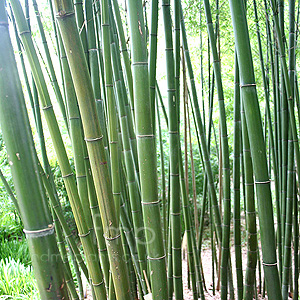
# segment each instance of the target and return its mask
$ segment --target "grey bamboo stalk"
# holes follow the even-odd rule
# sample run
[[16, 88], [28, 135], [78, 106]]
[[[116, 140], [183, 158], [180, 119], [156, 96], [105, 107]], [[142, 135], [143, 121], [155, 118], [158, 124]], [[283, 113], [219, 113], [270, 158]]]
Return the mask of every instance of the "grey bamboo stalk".
[[259, 217], [263, 258], [263, 263], [268, 294], [268, 297], [275, 300], [281, 299], [281, 295], [279, 277], [277, 266], [273, 215], [272, 206], [272, 199], [269, 180], [265, 146], [256, 89], [255, 84], [253, 65], [247, 23], [245, 13], [244, 2], [237, 0], [230, 0], [230, 4], [236, 47], [239, 64], [241, 84], [241, 91], [244, 107], [247, 126], [249, 135], [250, 147], [253, 160], [253, 166], [256, 182], [256, 187], [258, 203], [258, 213]]
[[84, 59], [84, 54], [83, 49], [80, 45], [80, 39], [76, 27], [74, 15], [73, 5], [71, 1], [55, 1], [57, 17], [68, 59], [77, 97], [83, 125], [84, 133], [91, 165], [94, 182], [100, 210], [104, 233], [106, 241], [112, 274], [117, 298], [120, 299], [129, 299], [130, 291], [126, 265], [122, 258], [123, 253], [116, 210], [113, 200], [109, 173], [103, 145], [103, 139], [96, 111], [96, 106], [87, 65]]
[[[69, 299], [63, 274], [62, 263], [55, 240], [54, 230], [49, 210], [46, 203], [46, 199], [37, 169], [37, 155], [35, 150], [20, 80], [19, 79], [17, 68], [9, 35], [8, 22], [4, 1], [0, 1], [0, 31], [1, 41], [0, 50], [2, 54], [0, 58], [0, 87], [1, 85], [0, 104], [1, 127], [6, 145], [14, 182], [19, 203], [19, 207], [28, 243], [36, 279], [40, 295], [44, 299]], [[49, 260], [54, 257], [56, 258], [50, 265]], [[36, 207], [32, 211], [32, 205]]]
[[[160, 212], [160, 201], [158, 200], [156, 160], [156, 150], [155, 135], [153, 135], [153, 127], [151, 115], [151, 104], [149, 92], [149, 84], [147, 54], [145, 40], [144, 23], [142, 9], [142, 1], [136, 1], [130, 0], [128, 2], [132, 51], [132, 58], [134, 85], [135, 116], [139, 163], [141, 190], [141, 194], [148, 255], [152, 293], [154, 300], [163, 299], [167, 299], [168, 297], [165, 257], [161, 227]], [[155, 239], [151, 238], [155, 235]]]

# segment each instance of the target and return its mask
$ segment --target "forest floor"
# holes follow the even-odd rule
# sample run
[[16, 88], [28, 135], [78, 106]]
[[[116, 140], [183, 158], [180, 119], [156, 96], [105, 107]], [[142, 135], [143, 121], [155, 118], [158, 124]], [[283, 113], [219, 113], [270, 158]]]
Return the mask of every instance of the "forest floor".
[[[207, 291], [205, 291], [205, 299], [208, 300], [214, 299], [216, 300], [221, 299], [220, 295], [220, 291], [215, 291], [215, 295], [213, 295], [212, 284], [212, 258], [211, 251], [208, 247], [203, 249], [201, 254], [203, 270], [204, 270], [205, 283]], [[183, 258], [182, 262], [183, 278], [183, 284], [184, 300], [193, 300], [193, 294], [192, 290], [188, 288], [188, 275], [187, 260]], [[243, 248], [242, 253], [244, 263], [247, 259], [247, 253], [246, 248]], [[235, 265], [233, 261], [233, 273], [234, 283], [236, 282], [236, 278]], [[269, 299], [267, 296], [263, 298], [261, 295], [258, 295], [257, 299]], [[231, 249], [231, 255], [233, 259], [234, 257], [234, 246]], [[236, 286], [234, 286], [235, 290], [235, 300], [237, 297], [237, 291]], [[92, 300], [89, 290], [87, 299]], [[214, 283], [217, 284], [217, 278]], [[245, 274], [245, 269], [244, 272]]]

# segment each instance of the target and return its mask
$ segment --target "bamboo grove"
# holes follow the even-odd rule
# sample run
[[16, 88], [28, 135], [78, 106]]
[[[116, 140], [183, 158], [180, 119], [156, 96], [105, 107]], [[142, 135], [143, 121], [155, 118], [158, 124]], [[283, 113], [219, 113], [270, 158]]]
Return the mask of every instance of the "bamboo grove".
[[[297, 74], [297, 43], [300, 6], [295, 0], [225, 1], [230, 8], [230, 25], [235, 37], [231, 55], [234, 62], [234, 79], [230, 84], [234, 94], [227, 99], [228, 81], [224, 81], [220, 37], [224, 28], [220, 26], [221, 3], [207, 0], [200, 1], [197, 9], [200, 16], [200, 79], [195, 75], [195, 62], [191, 58], [185, 21], [189, 1], [95, 0], [55, 0], [47, 2], [51, 13], [51, 41], [36, 0], [0, 0], [0, 123], [14, 184], [12, 190], [1, 171], [0, 177], [22, 220], [41, 299], [83, 299], [83, 276], [87, 279], [92, 300], [109, 299], [182, 299], [186, 297], [183, 287], [186, 279], [194, 299], [204, 299], [219, 292], [222, 299], [252, 299], [267, 295], [269, 300], [299, 298], [299, 247], [298, 202], [300, 170], [299, 129], [300, 104]], [[75, 228], [70, 228], [62, 209], [62, 201], [51, 168], [46, 138], [49, 134], [75, 222]], [[202, 255], [207, 238], [209, 242], [212, 263], [209, 267], [212, 277], [207, 279]], [[187, 244], [188, 279], [183, 278], [182, 240]], [[163, 71], [157, 60], [161, 44], [165, 49]], [[195, 168], [194, 156], [198, 152], [201, 162], [201, 172]], [[31, 27], [34, 21], [37, 25], [39, 43]], [[68, 150], [63, 131], [68, 135], [72, 149]], [[160, 19], [162, 23], [163, 39], [158, 39]], [[157, 75], [157, 70], [166, 77], [163, 83]], [[200, 175], [203, 186], [196, 187]], [[227, 108], [229, 102], [234, 108], [232, 112]], [[164, 139], [164, 133], [168, 133], [167, 144]], [[217, 175], [214, 165], [215, 160], [218, 166]], [[250, 37], [250, 29], [257, 34]], [[230, 126], [233, 133], [229, 141]], [[213, 284], [209, 291], [208, 280]], [[257, 47], [253, 54], [253, 42]]]

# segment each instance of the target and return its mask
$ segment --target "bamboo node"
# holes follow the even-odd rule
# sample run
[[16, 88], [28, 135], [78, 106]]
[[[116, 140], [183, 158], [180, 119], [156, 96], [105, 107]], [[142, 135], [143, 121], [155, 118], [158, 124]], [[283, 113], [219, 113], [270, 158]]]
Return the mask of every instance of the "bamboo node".
[[144, 61], [146, 62], [136, 62], [132, 63], [132, 66], [139, 66], [137, 65], [143, 66], [148, 65], [148, 61]]
[[28, 30], [26, 30], [19, 33], [20, 36], [24, 34], [29, 33], [30, 35], [30, 31]]
[[63, 175], [62, 178], [64, 178], [64, 179], [69, 177], [74, 175], [72, 174], [74, 173], [68, 173], [70, 174]]
[[179, 250], [177, 251], [181, 250], [181, 247], [171, 247], [172, 250]]
[[98, 141], [103, 139], [103, 134], [102, 136], [95, 138], [85, 138], [85, 141], [88, 142], [93, 142]]
[[75, 15], [75, 12], [73, 11], [67, 12], [63, 11], [59, 11], [56, 15], [57, 19], [62, 19]]
[[80, 175], [76, 176], [77, 179], [84, 178], [87, 176], [85, 175]]
[[269, 180], [267, 181], [261, 181], [261, 182], [259, 181], [255, 181], [255, 184], [268, 184], [272, 181]]
[[161, 260], [165, 258], [166, 256], [166, 254], [163, 255], [163, 256], [155, 258], [148, 256], [147, 255], [147, 259], [152, 260]]
[[106, 240], [111, 241], [112, 241], [122, 236], [121, 235], [121, 234], [116, 235], [118, 236], [112, 237], [107, 237], [104, 235], [103, 235]]
[[273, 263], [268, 263], [262, 262], [263, 267], [264, 266], [268, 266], [266, 267], [271, 266], [277, 266], [277, 262]]
[[51, 105], [48, 106], [44, 107], [43, 106], [42, 110], [47, 110], [53, 108], [53, 106]]
[[256, 83], [251, 83], [247, 84], [241, 84], [240, 86], [241, 88], [246, 87], [251, 87], [256, 86]]
[[94, 287], [102, 285], [104, 283], [103, 279], [100, 283], [93, 283], [92, 281], [92, 284]]
[[113, 84], [106, 84], [105, 87], [113, 87]]
[[156, 137], [152, 134], [148, 134], [150, 135], [137, 135], [138, 138], [152, 138]]
[[170, 215], [175, 216], [180, 216], [181, 215], [180, 211], [179, 213], [175, 213], [171, 212]]
[[89, 235], [90, 234], [90, 230], [86, 233], [82, 234], [78, 234], [79, 237], [85, 237]]
[[27, 237], [28, 236], [29, 236], [33, 238], [43, 237], [45, 236], [52, 235], [54, 232], [54, 224], [49, 224], [47, 228], [42, 229], [38, 230], [29, 230], [23, 229], [23, 230]]
[[90, 209], [94, 209], [99, 207], [99, 205], [94, 205], [96, 206], [90, 206]]
[[161, 203], [160, 202], [160, 200], [156, 201], [150, 202], [146, 202], [142, 201], [142, 203], [141, 201], [142, 205], [153, 205]]

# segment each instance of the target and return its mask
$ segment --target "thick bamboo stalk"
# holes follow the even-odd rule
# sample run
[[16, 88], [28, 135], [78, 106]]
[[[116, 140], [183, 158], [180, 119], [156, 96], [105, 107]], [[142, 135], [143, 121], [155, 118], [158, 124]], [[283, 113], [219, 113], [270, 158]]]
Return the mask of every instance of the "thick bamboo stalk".
[[240, 72], [241, 86], [241, 90], [249, 136], [251, 153], [252, 154], [258, 203], [258, 212], [260, 223], [260, 227], [264, 269], [267, 286], [268, 295], [272, 300], [281, 299], [279, 276], [277, 266], [275, 241], [274, 224], [272, 206], [272, 199], [267, 165], [266, 152], [261, 121], [254, 76], [253, 64], [250, 45], [248, 28], [245, 13], [244, 2], [237, 0], [230, 0], [230, 6], [233, 24], [237, 52]]
[[117, 52], [115, 42], [111, 46], [113, 66], [114, 68], [114, 76], [115, 84], [117, 92], [119, 108], [121, 129], [122, 135], [123, 149], [125, 161], [126, 176], [128, 187], [131, 212], [133, 223], [137, 249], [138, 253], [139, 261], [141, 272], [143, 289], [146, 290], [146, 287], [144, 279], [143, 271], [147, 271], [146, 260], [145, 233], [143, 229], [144, 225], [142, 213], [141, 199], [136, 180], [134, 169], [134, 165], [129, 136], [128, 126], [124, 103], [124, 99], [123, 91], [121, 86], [121, 80], [119, 74], [119, 70], [117, 60]]
[[[168, 98], [168, 124], [170, 147], [170, 213], [172, 233], [172, 246], [173, 282], [175, 299], [183, 299], [182, 273], [181, 252], [181, 237], [180, 230], [181, 232], [180, 219], [180, 191], [179, 168], [179, 155], [182, 155], [179, 151], [180, 144], [179, 135], [179, 125], [178, 121], [179, 107], [179, 93], [180, 91], [175, 88], [179, 88], [179, 77], [176, 81], [175, 74], [175, 59], [173, 50], [172, 27], [172, 21], [170, 11], [170, 0], [163, 0], [162, 4], [164, 24], [167, 74]], [[179, 41], [175, 41], [176, 44]]]
[[[61, 258], [55, 240], [54, 229], [39, 175], [37, 168], [37, 155], [35, 150], [30, 126], [25, 105], [25, 102], [9, 35], [8, 24], [4, 1], [0, 1], [0, 31], [1, 41], [0, 50], [1, 54], [0, 59], [0, 103], [1, 127], [6, 145], [15, 186], [21, 215], [24, 226], [32, 262], [40, 294], [43, 299], [69, 299], [64, 278]], [[34, 212], [32, 209], [33, 204], [35, 208]]]
[[253, 167], [247, 126], [245, 118], [244, 110], [242, 108], [242, 127], [243, 151], [243, 155], [245, 175], [245, 187], [246, 217], [247, 239], [247, 264], [245, 276], [244, 295], [244, 299], [249, 300], [253, 299], [254, 294], [255, 290], [255, 279], [257, 260], [257, 238], [256, 221], [255, 198], [254, 186], [253, 171]]
[[77, 97], [83, 125], [85, 139], [90, 160], [93, 177], [100, 210], [103, 227], [110, 263], [117, 299], [129, 299], [130, 291], [126, 265], [122, 258], [123, 252], [119, 230], [119, 225], [115, 205], [113, 199], [112, 189], [110, 179], [103, 143], [103, 138], [98, 119], [90, 77], [84, 55], [83, 49], [80, 45], [80, 40], [75, 23], [73, 6], [71, 1], [57, 1], [55, 4], [57, 13], [57, 17], [68, 59]]
[[143, 213], [146, 235], [147, 249], [149, 264], [149, 270], [153, 299], [167, 299], [168, 297], [165, 257], [161, 227], [160, 212], [160, 201], [158, 200], [156, 160], [156, 150], [155, 135], [153, 135], [153, 127], [151, 113], [151, 105], [149, 91], [149, 84], [147, 54], [145, 40], [144, 22], [142, 11], [142, 1], [128, 1], [132, 51], [132, 58], [134, 85], [135, 113], [136, 128], [141, 188], [141, 193]]
[[93, 280], [93, 284], [99, 299], [103, 297], [105, 293], [100, 266], [98, 260], [98, 267], [94, 259], [95, 249], [85, 219], [82, 207], [76, 185], [74, 175], [71, 169], [55, 115], [46, 84], [33, 44], [20, 3], [16, 1], [12, 1], [11, 3], [18, 27], [33, 74], [36, 85], [39, 93], [40, 99], [46, 120], [54, 146], [59, 164], [62, 172], [62, 176], [68, 193], [74, 216], [81, 240], [86, 253], [87, 261], [90, 274]]

